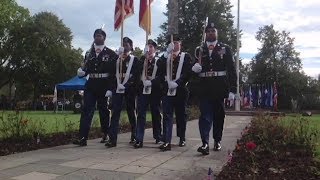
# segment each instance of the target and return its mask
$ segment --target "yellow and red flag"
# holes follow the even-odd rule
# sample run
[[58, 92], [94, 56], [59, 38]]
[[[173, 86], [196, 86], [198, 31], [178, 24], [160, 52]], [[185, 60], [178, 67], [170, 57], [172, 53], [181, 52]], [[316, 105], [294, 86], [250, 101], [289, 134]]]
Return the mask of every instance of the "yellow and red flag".
[[[115, 12], [114, 21], [114, 27], [115, 31], [119, 30], [124, 20], [125, 19], [129, 17], [134, 14], [134, 7], [133, 0], [116, 0]], [[123, 7], [121, 6], [124, 5]]]
[[151, 3], [154, 1], [152, 0], [140, 0], [140, 4], [139, 21], [139, 26], [146, 31], [146, 32], [149, 36], [151, 33]]

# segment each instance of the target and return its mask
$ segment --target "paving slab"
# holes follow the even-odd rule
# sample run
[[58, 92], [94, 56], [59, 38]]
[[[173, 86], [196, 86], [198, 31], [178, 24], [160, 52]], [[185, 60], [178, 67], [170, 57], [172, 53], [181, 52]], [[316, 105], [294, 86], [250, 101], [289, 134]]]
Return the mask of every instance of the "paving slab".
[[131, 173], [120, 172], [110, 171], [106, 171], [91, 169], [83, 169], [64, 176], [60, 176], [55, 179], [58, 180], [134, 180], [138, 178], [139, 174]]
[[37, 179], [46, 180], [52, 180], [59, 176], [59, 175], [54, 174], [42, 173], [36, 172], [33, 172], [23, 175], [15, 177], [12, 177], [12, 179], [19, 180], [33, 180]]
[[0, 180], [26, 179], [39, 180], [47, 179], [70, 180], [122, 180], [141, 179], [146, 180], [169, 179], [186, 180], [205, 179], [209, 168], [213, 170], [214, 174], [218, 174], [227, 161], [228, 157], [228, 153], [234, 149], [237, 141], [241, 136], [242, 131], [251, 121], [251, 116], [227, 116], [225, 121], [223, 138], [222, 139], [222, 150], [217, 152], [213, 151], [213, 146], [212, 131], [210, 134], [210, 154], [207, 156], [203, 156], [197, 152], [197, 148], [201, 145], [200, 135], [198, 125], [198, 120], [189, 121], [187, 124], [186, 139], [187, 145], [184, 147], [180, 147], [176, 144], [180, 141], [176, 136], [176, 130], [174, 125], [172, 144], [172, 150], [165, 152], [160, 151], [152, 136], [152, 129], [147, 129], [145, 133], [144, 147], [140, 149], [135, 149], [128, 143], [130, 138], [130, 133], [119, 134], [117, 148], [106, 148], [103, 144], [99, 143], [99, 139], [89, 140], [87, 147], [80, 147], [73, 145], [66, 145], [0, 157]]

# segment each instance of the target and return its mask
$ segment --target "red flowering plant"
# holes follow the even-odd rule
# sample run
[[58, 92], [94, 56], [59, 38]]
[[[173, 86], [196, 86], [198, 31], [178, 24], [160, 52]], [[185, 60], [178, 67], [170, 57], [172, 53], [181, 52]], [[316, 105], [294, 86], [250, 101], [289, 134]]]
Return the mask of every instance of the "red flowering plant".
[[255, 160], [255, 153], [253, 151], [256, 149], [257, 145], [252, 141], [247, 142], [246, 145], [245, 143], [246, 149], [250, 154], [250, 156], [252, 164], [253, 168], [252, 166], [252, 170], [256, 175], [257, 171], [257, 166]]
[[252, 151], [258, 146], [252, 141], [248, 142], [247, 141], [246, 146], [247, 150]]

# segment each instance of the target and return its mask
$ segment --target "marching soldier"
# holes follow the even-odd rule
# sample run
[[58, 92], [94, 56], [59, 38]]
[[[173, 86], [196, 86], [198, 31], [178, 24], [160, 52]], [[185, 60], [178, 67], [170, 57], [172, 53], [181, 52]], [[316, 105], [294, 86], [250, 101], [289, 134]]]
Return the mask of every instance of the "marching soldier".
[[163, 71], [162, 75], [165, 76], [166, 83], [165, 84], [165, 93], [162, 104], [163, 108], [164, 138], [163, 137], [164, 142], [159, 148], [163, 151], [171, 150], [171, 145], [173, 122], [173, 112], [175, 111], [176, 118], [177, 132], [177, 136], [180, 138], [179, 145], [181, 147], [186, 145], [185, 140], [185, 136], [187, 119], [186, 108], [189, 92], [186, 86], [191, 75], [190, 71], [191, 67], [191, 56], [185, 52], [181, 52], [181, 42], [179, 38], [175, 36], [172, 42], [168, 44], [167, 50], [161, 58], [157, 63], [159, 69]]
[[120, 47], [117, 54], [122, 55], [117, 61], [115, 69], [116, 69], [116, 75], [117, 87], [115, 92], [112, 98], [112, 114], [109, 134], [110, 140], [104, 145], [110, 148], [111, 147], [115, 147], [117, 142], [117, 137], [119, 129], [119, 121], [122, 108], [123, 99], [125, 98], [126, 104], [126, 108], [129, 120], [131, 127], [131, 135], [130, 144], [135, 143], [136, 139], [135, 135], [136, 133], [136, 113], [135, 102], [137, 94], [137, 85], [140, 80], [140, 72], [139, 61], [137, 57], [131, 55], [133, 48], [133, 44], [132, 40], [127, 37], [123, 37], [123, 47]]
[[138, 104], [137, 109], [138, 113], [137, 124], [137, 131], [136, 135], [137, 141], [134, 145], [135, 148], [139, 148], [143, 147], [143, 142], [145, 126], [146, 118], [146, 112], [149, 105], [150, 104], [151, 113], [152, 117], [153, 137], [156, 141], [156, 144], [158, 144], [162, 138], [161, 135], [161, 119], [162, 117], [160, 111], [160, 107], [162, 91], [161, 85], [164, 79], [161, 75], [160, 77], [160, 72], [156, 64], [158, 60], [155, 56], [155, 52], [158, 45], [152, 40], [148, 40], [148, 44], [144, 51], [145, 56], [141, 57], [140, 63], [142, 63], [142, 73], [139, 92], [138, 98], [137, 100]]
[[198, 59], [198, 63], [195, 63], [191, 70], [199, 76], [199, 83], [198, 96], [200, 100], [200, 110], [201, 114], [199, 118], [199, 128], [203, 145], [196, 150], [204, 155], [209, 155], [209, 133], [212, 125], [213, 129], [214, 150], [218, 152], [221, 148], [221, 143], [224, 121], [225, 116], [224, 103], [224, 98], [233, 99], [236, 91], [236, 75], [233, 58], [233, 55], [229, 46], [217, 41], [217, 32], [218, 32], [213, 23], [209, 23], [205, 28], [206, 40], [201, 47], [196, 50], [196, 54]]
[[83, 77], [89, 75], [89, 78], [85, 85], [84, 98], [84, 106], [82, 114], [80, 120], [80, 139], [73, 143], [82, 146], [86, 146], [89, 132], [96, 104], [99, 110], [100, 121], [102, 130], [104, 134], [103, 142], [105, 137], [107, 137], [109, 124], [110, 112], [108, 108], [108, 98], [112, 96], [113, 82], [115, 78], [115, 72], [114, 68], [118, 55], [113, 51], [105, 46], [106, 33], [101, 29], [97, 29], [94, 33], [94, 42], [91, 48], [86, 55], [85, 61], [83, 67], [79, 68], [77, 73], [79, 77]]

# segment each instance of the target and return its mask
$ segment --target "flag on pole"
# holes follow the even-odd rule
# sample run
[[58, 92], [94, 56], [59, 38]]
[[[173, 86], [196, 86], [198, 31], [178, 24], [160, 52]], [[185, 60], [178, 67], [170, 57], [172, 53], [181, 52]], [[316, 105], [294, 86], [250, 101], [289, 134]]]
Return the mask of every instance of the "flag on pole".
[[249, 91], [249, 100], [250, 108], [254, 107], [253, 106], [253, 95], [252, 97], [253, 93], [252, 95], [252, 88], [250, 84]]
[[154, 1], [152, 0], [140, 0], [140, 4], [139, 19], [139, 26], [146, 31], [146, 32], [149, 36], [151, 33], [151, 3]]
[[260, 107], [262, 103], [262, 98], [261, 87], [259, 87], [258, 90], [258, 106]]
[[271, 108], [272, 106], [273, 108], [273, 88], [271, 84], [270, 86], [270, 104], [269, 102]]
[[52, 102], [55, 103], [57, 102], [57, 90], [56, 85], [54, 91], [54, 96]]
[[274, 96], [272, 97], [274, 97], [273, 100], [273, 106], [275, 111], [278, 111], [277, 106], [277, 99], [278, 95], [277, 90], [277, 86], [276, 82], [274, 82], [273, 89]]
[[267, 107], [268, 105], [268, 97], [269, 91], [268, 93], [267, 84], [264, 91], [265, 100], [264, 98], [264, 106]]
[[[133, 0], [116, 0], [115, 10], [114, 23], [114, 27], [115, 31], [118, 31], [120, 28], [124, 20], [125, 19], [129, 17], [134, 14], [134, 7]], [[122, 4], [124, 4], [123, 8], [122, 9]]]

